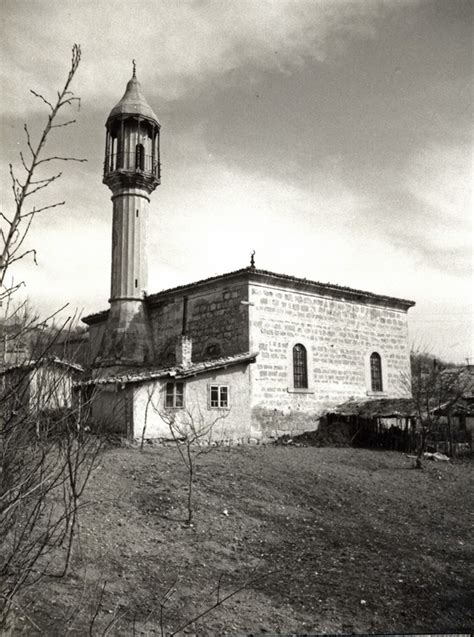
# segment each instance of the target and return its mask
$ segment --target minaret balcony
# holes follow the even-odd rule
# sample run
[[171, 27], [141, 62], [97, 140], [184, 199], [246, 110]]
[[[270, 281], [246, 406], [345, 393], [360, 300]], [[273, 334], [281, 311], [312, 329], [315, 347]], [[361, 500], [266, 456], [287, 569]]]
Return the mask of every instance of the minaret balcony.
[[122, 187], [140, 187], [144, 188], [150, 192], [153, 191], [160, 182], [160, 162], [152, 155], [145, 155], [144, 153], [130, 152], [119, 152], [106, 157], [104, 164], [104, 175], [103, 182], [109, 186], [112, 190]]

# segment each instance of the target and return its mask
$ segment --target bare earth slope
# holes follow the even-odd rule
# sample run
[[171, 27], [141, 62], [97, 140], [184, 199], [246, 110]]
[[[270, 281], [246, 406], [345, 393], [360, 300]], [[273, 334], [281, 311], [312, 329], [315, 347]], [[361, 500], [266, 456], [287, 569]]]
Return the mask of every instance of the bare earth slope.
[[[186, 630], [199, 635], [347, 632], [463, 632], [474, 624], [469, 608], [469, 589], [473, 589], [468, 567], [474, 557], [468, 509], [472, 492], [472, 463], [429, 464], [423, 472], [415, 471], [404, 454], [345, 448], [303, 448], [267, 446], [217, 449], [199, 459], [195, 504], [195, 528], [185, 528], [186, 472], [174, 448], [147, 448], [144, 452], [123, 448], [108, 449], [86, 495], [91, 504], [82, 511], [81, 541], [74, 558], [74, 576], [42, 586], [24, 601], [32, 618], [51, 635], [64, 633], [64, 617], [73, 613], [69, 635], [101, 634], [109, 624], [109, 635], [161, 635], [159, 601], [174, 582], [176, 588], [165, 608], [162, 623], [168, 635], [216, 601], [216, 587], [222, 573], [219, 596], [228, 594], [249, 579], [272, 571]], [[25, 622], [25, 633], [32, 634], [32, 625]]]

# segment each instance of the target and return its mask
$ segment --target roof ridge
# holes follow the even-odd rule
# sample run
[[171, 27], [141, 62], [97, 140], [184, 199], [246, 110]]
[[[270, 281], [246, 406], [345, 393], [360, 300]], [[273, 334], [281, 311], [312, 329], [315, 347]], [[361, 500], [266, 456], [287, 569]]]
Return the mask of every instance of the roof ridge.
[[[394, 301], [400, 304], [408, 306], [407, 309], [415, 305], [414, 301], [402, 298], [368, 291], [332, 283], [329, 282], [325, 283], [292, 275], [277, 273], [270, 271], [249, 266], [244, 268], [213, 276], [177, 286], [164, 289], [152, 294], [146, 295], [144, 300], [152, 303], [161, 296], [195, 286], [201, 285], [247, 273], [251, 275], [274, 277], [287, 281], [320, 287], [324, 289], [337, 291], [357, 295], [362, 295], [367, 298], [377, 300]], [[98, 318], [106, 315], [108, 309], [87, 316], [82, 320]]]

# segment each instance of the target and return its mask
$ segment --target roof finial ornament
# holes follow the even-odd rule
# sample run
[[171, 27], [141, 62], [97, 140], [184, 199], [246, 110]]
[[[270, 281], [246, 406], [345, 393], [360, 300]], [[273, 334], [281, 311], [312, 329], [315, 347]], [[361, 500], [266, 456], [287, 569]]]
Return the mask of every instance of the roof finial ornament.
[[253, 250], [251, 254], [250, 261], [250, 267], [251, 269], [255, 269], [255, 250]]
[[133, 70], [133, 75], [132, 77], [136, 78], [136, 63], [135, 59], [132, 60]]

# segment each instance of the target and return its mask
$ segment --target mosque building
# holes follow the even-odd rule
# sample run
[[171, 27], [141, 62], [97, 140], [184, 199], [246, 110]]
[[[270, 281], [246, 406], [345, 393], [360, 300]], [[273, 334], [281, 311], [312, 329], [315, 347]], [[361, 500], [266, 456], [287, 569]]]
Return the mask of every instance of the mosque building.
[[111, 111], [107, 119], [103, 182], [111, 189], [113, 206], [111, 290], [108, 309], [84, 318], [89, 330], [89, 342], [93, 371], [88, 386], [94, 389], [94, 416], [101, 419], [113, 414], [113, 429], [127, 437], [169, 438], [169, 419], [190, 419], [201, 424], [217, 422], [214, 437], [245, 442], [316, 427], [319, 420], [339, 404], [352, 399], [408, 398], [410, 369], [407, 313], [413, 301], [267, 271], [256, 267], [253, 255], [248, 267], [155, 293], [147, 293], [147, 219], [152, 196], [160, 181], [160, 122], [144, 96], [135, 69], [122, 98]]

